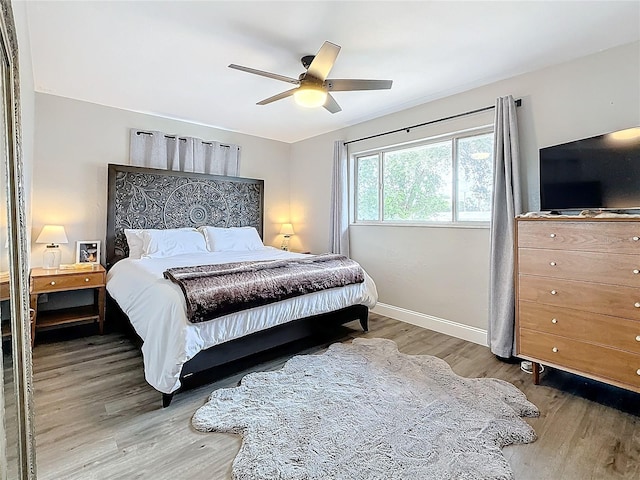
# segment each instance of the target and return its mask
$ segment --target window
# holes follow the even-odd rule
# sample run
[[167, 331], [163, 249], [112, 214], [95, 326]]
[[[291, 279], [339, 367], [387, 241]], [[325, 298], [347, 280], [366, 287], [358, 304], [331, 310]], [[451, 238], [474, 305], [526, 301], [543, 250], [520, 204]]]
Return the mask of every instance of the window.
[[454, 134], [408, 145], [359, 154], [354, 157], [354, 179], [355, 223], [412, 223], [490, 222], [493, 175], [493, 132], [489, 127], [479, 131]]

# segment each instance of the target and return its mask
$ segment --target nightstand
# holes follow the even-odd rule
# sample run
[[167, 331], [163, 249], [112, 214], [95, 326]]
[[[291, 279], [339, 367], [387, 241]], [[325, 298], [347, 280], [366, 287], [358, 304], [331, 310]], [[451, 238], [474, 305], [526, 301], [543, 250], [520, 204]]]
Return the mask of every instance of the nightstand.
[[[8, 301], [10, 298], [10, 281], [8, 273], [0, 273], [0, 301]], [[11, 318], [7, 318], [1, 321], [2, 342], [11, 337]], [[33, 320], [33, 312], [31, 311], [29, 312], [31, 324], [32, 336], [34, 331], [33, 328], [34, 325]]]
[[[35, 313], [32, 325], [32, 345], [35, 340], [35, 335], [38, 330], [43, 330], [66, 325], [98, 321], [100, 335], [103, 333], [105, 310], [106, 286], [106, 270], [100, 265], [93, 265], [92, 268], [56, 270], [39, 268], [32, 269], [30, 279], [30, 304]], [[95, 292], [93, 305], [91, 305], [38, 312], [38, 296], [47, 293], [75, 291], [93, 288]]]

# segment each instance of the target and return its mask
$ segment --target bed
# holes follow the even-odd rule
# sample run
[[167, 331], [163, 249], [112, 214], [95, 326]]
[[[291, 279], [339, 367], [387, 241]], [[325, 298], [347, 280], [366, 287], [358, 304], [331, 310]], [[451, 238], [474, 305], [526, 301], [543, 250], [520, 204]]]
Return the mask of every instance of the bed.
[[170, 404], [174, 394], [182, 388], [186, 379], [256, 353], [279, 346], [357, 319], [367, 331], [368, 309], [375, 305], [377, 298], [374, 282], [365, 273], [363, 282], [310, 293], [225, 315], [200, 323], [190, 322], [184, 293], [179, 286], [164, 277], [164, 272], [172, 268], [240, 262], [299, 261], [308, 256], [261, 245], [237, 243], [230, 250], [218, 251], [199, 250], [191, 251], [172, 250], [168, 255], [140, 257], [130, 249], [132, 231], [163, 231], [159, 235], [186, 228], [191, 229], [207, 226], [213, 230], [228, 231], [253, 230], [262, 238], [264, 185], [262, 180], [177, 172], [109, 164], [108, 179], [107, 240], [106, 244], [107, 288], [110, 297], [109, 308], [124, 314], [141, 340], [146, 381], [161, 393], [164, 408]]

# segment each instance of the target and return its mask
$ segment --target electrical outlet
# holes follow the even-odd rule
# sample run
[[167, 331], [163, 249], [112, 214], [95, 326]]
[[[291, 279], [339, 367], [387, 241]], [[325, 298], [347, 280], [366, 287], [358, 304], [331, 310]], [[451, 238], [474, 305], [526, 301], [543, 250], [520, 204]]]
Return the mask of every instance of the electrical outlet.
[[48, 301], [48, 294], [46, 293], [42, 294], [40, 294], [38, 298], [38, 303], [47, 303]]

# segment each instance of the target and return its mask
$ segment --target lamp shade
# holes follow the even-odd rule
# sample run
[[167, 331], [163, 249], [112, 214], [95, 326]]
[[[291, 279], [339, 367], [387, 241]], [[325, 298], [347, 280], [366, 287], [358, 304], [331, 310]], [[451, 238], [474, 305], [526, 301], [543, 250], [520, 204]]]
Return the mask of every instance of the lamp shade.
[[295, 234], [293, 227], [291, 223], [285, 223], [281, 225], [280, 234], [289, 236]]
[[297, 104], [304, 107], [312, 108], [324, 105], [327, 99], [327, 92], [320, 87], [310, 86], [300, 86], [294, 93], [294, 98]]
[[36, 243], [51, 244], [64, 244], [68, 243], [68, 241], [65, 230], [63, 226], [55, 225], [45, 225], [42, 230], [40, 234], [36, 240]]

